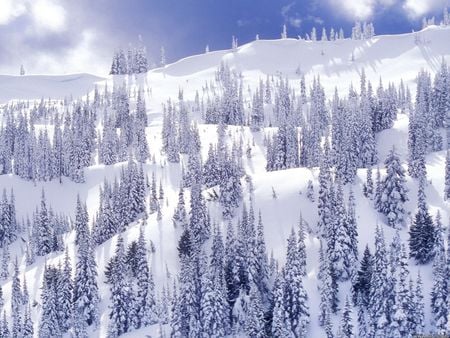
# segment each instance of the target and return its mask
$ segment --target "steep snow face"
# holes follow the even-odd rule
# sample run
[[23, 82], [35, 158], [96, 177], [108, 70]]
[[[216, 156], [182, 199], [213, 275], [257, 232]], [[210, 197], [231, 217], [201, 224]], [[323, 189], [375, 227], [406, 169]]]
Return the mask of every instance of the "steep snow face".
[[30, 75], [18, 76], [0, 75], [0, 103], [4, 103], [11, 100], [32, 100], [44, 98], [61, 99], [72, 96], [75, 98], [85, 95], [93, 90], [96, 82], [103, 80], [103, 78], [88, 74], [73, 74], [71, 75], [59, 75], [55, 76], [45, 75]]

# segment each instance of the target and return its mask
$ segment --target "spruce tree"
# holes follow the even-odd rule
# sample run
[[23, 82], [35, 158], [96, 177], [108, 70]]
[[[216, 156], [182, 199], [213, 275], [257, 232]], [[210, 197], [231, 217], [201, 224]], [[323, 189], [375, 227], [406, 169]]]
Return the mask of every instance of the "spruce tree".
[[418, 209], [413, 222], [410, 228], [409, 235], [410, 235], [409, 239], [410, 255], [419, 264], [425, 264], [429, 262], [433, 259], [435, 252], [435, 242], [436, 230], [432, 219], [428, 211], [428, 208], [426, 203], [425, 186], [425, 180], [420, 181], [418, 193]]
[[144, 236], [144, 227], [142, 226], [140, 230], [136, 253], [137, 259], [137, 290], [134, 305], [134, 311], [137, 317], [137, 328], [151, 325], [157, 322], [155, 294], [153, 278], [147, 262], [147, 255], [146, 242]]
[[109, 318], [110, 319], [108, 329], [108, 337], [117, 337], [132, 330], [132, 324], [135, 313], [132, 307], [134, 299], [130, 283], [126, 274], [125, 257], [125, 250], [122, 236], [119, 235], [116, 246], [115, 255], [115, 271], [111, 285], [111, 298]]
[[342, 313], [341, 324], [341, 333], [343, 338], [350, 338], [354, 337], [354, 326], [352, 320], [352, 311], [351, 304], [348, 297], [347, 296], [344, 308]]
[[386, 217], [389, 225], [395, 228], [401, 227], [404, 223], [404, 216], [405, 212], [404, 207], [404, 203], [408, 200], [407, 189], [405, 186], [405, 172], [401, 165], [400, 160], [394, 149], [393, 147], [385, 161], [385, 164], [387, 175], [381, 183], [379, 211], [383, 213]]
[[73, 296], [74, 316], [74, 330], [76, 335], [80, 337], [87, 337], [86, 328], [92, 325], [97, 326], [99, 323], [99, 304], [100, 300], [97, 279], [97, 266], [94, 254], [92, 240], [88, 231], [85, 237], [80, 237], [80, 242], [77, 249], [77, 257]]

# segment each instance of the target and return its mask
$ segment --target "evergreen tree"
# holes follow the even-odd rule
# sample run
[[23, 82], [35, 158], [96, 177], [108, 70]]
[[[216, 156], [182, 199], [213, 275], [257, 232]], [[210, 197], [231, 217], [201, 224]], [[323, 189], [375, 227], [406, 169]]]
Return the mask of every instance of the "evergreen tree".
[[188, 224], [187, 215], [185, 208], [184, 194], [184, 190], [182, 186], [180, 186], [180, 188], [178, 196], [178, 203], [173, 215], [172, 219], [175, 227], [181, 226], [181, 228], [185, 228]]
[[21, 332], [21, 328], [22, 322], [21, 318], [22, 300], [22, 294], [19, 276], [19, 271], [18, 262], [16, 256], [14, 267], [14, 274], [12, 280], [11, 302], [12, 326], [12, 335], [15, 337], [19, 336]]
[[341, 337], [350, 338], [354, 337], [354, 326], [352, 322], [352, 311], [351, 304], [347, 296], [344, 308], [342, 313], [341, 326]]
[[425, 264], [431, 261], [435, 254], [436, 232], [433, 221], [428, 211], [428, 208], [426, 203], [425, 186], [425, 181], [421, 180], [418, 193], [418, 210], [415, 216], [413, 223], [410, 228], [409, 234], [410, 236], [409, 240], [410, 256], [415, 259], [418, 264]]
[[32, 321], [30, 312], [31, 312], [29, 305], [28, 303], [27, 306], [25, 308], [24, 316], [24, 320], [22, 326], [22, 330], [21, 335], [22, 333], [22, 338], [33, 338], [34, 334], [33, 322]]
[[444, 197], [447, 201], [448, 200], [450, 199], [450, 150], [447, 150], [446, 160], [445, 165], [445, 180]]
[[75, 222], [74, 226], [76, 234], [75, 243], [77, 245], [79, 245], [82, 240], [81, 238], [85, 239], [87, 235], [88, 231], [88, 217], [86, 205], [81, 203], [79, 194], [78, 196], [77, 194], [77, 200], [75, 216]]
[[425, 314], [424, 303], [423, 288], [422, 279], [419, 270], [416, 282], [416, 286], [414, 298], [414, 307], [415, 325], [415, 329], [413, 332], [417, 334], [421, 334], [424, 333], [425, 323]]
[[63, 268], [62, 269], [57, 282], [58, 312], [59, 325], [62, 333], [67, 332], [72, 325], [73, 317], [73, 292], [72, 269], [70, 259], [68, 255], [67, 249], [66, 249]]
[[405, 186], [405, 173], [400, 163], [400, 160], [393, 147], [386, 159], [385, 163], [387, 175], [383, 180], [381, 184], [380, 195], [380, 202], [379, 211], [383, 213], [387, 218], [388, 224], [393, 227], [398, 227], [404, 225], [404, 203], [408, 200], [407, 193], [407, 189]]
[[215, 283], [221, 282], [218, 278], [212, 271], [202, 279], [202, 293], [200, 313], [203, 334], [208, 337], [224, 337], [227, 333], [228, 311], [223, 300], [224, 294], [222, 294], [220, 288], [222, 286]]
[[[431, 293], [431, 310], [433, 317], [432, 321], [436, 333], [444, 335], [447, 331], [448, 315], [449, 284], [448, 277], [448, 269], [445, 252], [445, 246], [439, 250], [436, 250], [436, 254], [433, 263], [433, 285]], [[441, 237], [439, 241], [443, 241], [442, 231], [438, 231], [438, 236]]]
[[386, 336], [387, 324], [388, 326], [387, 317], [387, 296], [388, 292], [387, 287], [388, 287], [387, 276], [387, 261], [386, 257], [387, 253], [383, 231], [378, 224], [375, 236], [375, 251], [373, 261], [373, 267], [371, 280], [370, 284], [369, 303], [370, 325], [370, 335], [379, 336]]
[[366, 245], [362, 259], [360, 263], [360, 267], [357, 273], [355, 284], [353, 286], [353, 302], [361, 306], [367, 307], [369, 304], [369, 299], [371, 287], [372, 274], [373, 266], [373, 257], [369, 249]]
[[56, 268], [50, 266], [46, 266], [44, 271], [43, 286], [43, 290], [41, 295], [42, 307], [41, 318], [39, 328], [38, 336], [43, 338], [48, 337], [62, 337], [61, 331], [59, 325], [57, 307], [57, 303], [58, 301], [56, 291], [56, 284], [58, 272]]
[[284, 279], [285, 279], [284, 288], [284, 301], [286, 312], [286, 321], [291, 333], [296, 337], [305, 336], [307, 332], [307, 328], [309, 323], [309, 316], [308, 297], [304, 288], [301, 273], [304, 267], [300, 265], [300, 261], [298, 258], [298, 248], [295, 233], [293, 229], [288, 239], [287, 250], [287, 254]]
[[261, 338], [265, 337], [264, 322], [264, 314], [260, 297], [260, 293], [254, 284], [250, 289], [249, 302], [249, 307], [247, 316], [245, 324], [245, 331], [249, 337], [254, 338]]
[[37, 227], [37, 254], [40, 256], [44, 256], [52, 251], [52, 242], [53, 236], [49, 217], [47, 207], [44, 191], [42, 189], [40, 208], [39, 212], [37, 216], [37, 224], [34, 225]]
[[289, 329], [285, 320], [286, 316], [286, 311], [284, 303], [284, 282], [281, 274], [278, 272], [274, 285], [273, 289], [274, 297], [274, 305], [273, 312], [272, 327], [271, 332], [274, 337], [285, 337], [289, 336]]
[[97, 280], [97, 266], [94, 254], [92, 241], [88, 230], [85, 237], [81, 236], [77, 252], [76, 272], [75, 273], [73, 297], [74, 315], [74, 330], [77, 337], [87, 337], [86, 328], [91, 325], [97, 326], [99, 323], [99, 303], [100, 301]]
[[154, 292], [154, 284], [152, 275], [147, 262], [147, 255], [146, 242], [144, 236], [144, 227], [142, 226], [140, 230], [136, 255], [137, 261], [137, 290], [134, 305], [135, 309], [134, 310], [137, 316], [137, 328], [153, 324], [157, 322], [156, 311], [156, 304]]
[[134, 298], [130, 283], [126, 274], [125, 257], [125, 250], [123, 240], [123, 238], [119, 235], [116, 246], [115, 255], [115, 265], [113, 277], [111, 285], [111, 301], [109, 317], [110, 320], [108, 328], [108, 337], [117, 337], [127, 332], [131, 331], [133, 319], [135, 315], [135, 313], [132, 307]]

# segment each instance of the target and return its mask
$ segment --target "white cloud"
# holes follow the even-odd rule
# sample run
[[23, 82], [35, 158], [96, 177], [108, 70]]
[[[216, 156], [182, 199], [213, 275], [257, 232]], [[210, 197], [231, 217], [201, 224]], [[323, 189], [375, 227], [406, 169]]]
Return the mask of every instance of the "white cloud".
[[437, 0], [406, 0], [403, 6], [407, 13], [410, 17], [415, 18], [423, 16], [430, 12], [444, 7], [447, 1]]
[[289, 20], [289, 24], [294, 27], [299, 28], [300, 28], [302, 20], [299, 18], [290, 17]]
[[331, 5], [341, 12], [343, 14], [350, 18], [355, 19], [359, 19], [363, 20], [367, 19], [372, 16], [374, 8], [376, 4], [376, 0], [331, 0]]
[[60, 32], [66, 28], [66, 12], [64, 8], [60, 5], [54, 1], [50, 0], [35, 0], [32, 4], [32, 15], [35, 25], [37, 29], [43, 32]]
[[25, 13], [26, 9], [25, 2], [22, 0], [0, 0], [0, 25], [5, 25], [11, 22], [11, 21]]
[[293, 2], [289, 3], [291, 4], [286, 5], [281, 8], [281, 15], [286, 18], [288, 14], [288, 13], [293, 6], [295, 5], [295, 1]]
[[340, 12], [348, 18], [352, 19], [365, 20], [370, 19], [373, 15], [376, 9], [379, 8], [387, 9], [395, 5], [399, 4], [410, 18], [415, 18], [426, 15], [430, 12], [443, 8], [447, 2], [447, 0], [329, 0], [329, 2], [336, 10]]
[[84, 29], [81, 34], [81, 39], [78, 44], [67, 50], [62, 54], [54, 54], [42, 51], [32, 54], [32, 57], [26, 57], [24, 63], [29, 73], [40, 74], [57, 74], [80, 73], [89, 73], [99, 75], [104, 75], [108, 72], [109, 62], [109, 55], [105, 55], [105, 51], [96, 49], [95, 46], [98, 45], [98, 36], [93, 29]]

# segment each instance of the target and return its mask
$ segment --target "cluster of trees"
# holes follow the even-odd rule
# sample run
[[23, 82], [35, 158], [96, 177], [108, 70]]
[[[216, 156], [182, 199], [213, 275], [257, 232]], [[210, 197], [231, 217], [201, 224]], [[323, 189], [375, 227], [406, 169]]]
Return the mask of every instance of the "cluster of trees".
[[64, 122], [61, 115], [57, 114], [52, 115], [54, 126], [53, 136], [51, 141], [47, 129], [36, 130], [34, 120], [29, 118], [20, 111], [16, 117], [14, 109], [6, 113], [6, 121], [0, 132], [0, 163], [1, 174], [13, 173], [24, 179], [47, 181], [53, 179], [59, 179], [63, 176], [69, 177], [76, 182], [84, 182], [84, 168], [92, 164], [95, 147], [95, 114], [86, 104], [77, 104], [71, 113], [64, 113]]
[[227, 126], [224, 122], [218, 120], [217, 132], [218, 140], [216, 145], [210, 144], [207, 159], [203, 162], [201, 154], [201, 146], [199, 132], [196, 124], [192, 123], [183, 99], [182, 91], [179, 96], [178, 110], [169, 100], [165, 108], [162, 131], [162, 149], [166, 153], [169, 162], [180, 162], [180, 155], [187, 154], [187, 164], [183, 168], [182, 183], [183, 187], [190, 187], [194, 190], [203, 186], [210, 188], [219, 186], [220, 192], [217, 196], [222, 208], [224, 218], [231, 218], [235, 208], [239, 206], [242, 197], [241, 178], [244, 174], [242, 163], [243, 150], [242, 143], [234, 140], [231, 150], [227, 144], [226, 136]]
[[148, 188], [148, 183], [143, 171], [142, 165], [138, 166], [134, 161], [130, 160], [126, 167], [122, 167], [119, 180], [115, 179], [112, 184], [106, 180], [100, 188], [99, 196], [99, 208], [93, 222], [93, 231], [92, 235], [94, 244], [98, 245], [103, 243], [118, 233], [123, 232], [128, 224], [144, 216], [146, 212], [146, 195]]
[[[334, 41], [341, 40], [345, 39], [345, 37], [343, 29], [336, 30], [332, 27], [327, 34], [327, 29], [323, 26], [321, 35], [319, 40], [318, 33], [316, 27], [313, 27], [310, 34], [305, 34], [304, 39], [307, 41]], [[372, 22], [364, 22], [356, 21], [354, 26], [352, 27], [351, 40], [364, 40], [373, 38], [375, 35], [375, 31], [374, 26]], [[281, 35], [281, 39], [288, 39], [287, 27], [284, 23], [283, 28]], [[234, 51], [237, 47], [237, 40], [233, 35], [232, 42], [232, 48]], [[259, 35], [256, 35], [256, 40], [259, 40]], [[444, 23], [445, 21], [445, 11], [444, 13]], [[302, 39], [299, 35], [298, 39]], [[448, 12], [447, 14], [447, 21], [448, 19]], [[209, 51], [209, 47], [207, 51]]]
[[[243, 332], [251, 337], [278, 336], [304, 336], [308, 330], [309, 316], [308, 298], [302, 280], [306, 273], [306, 256], [303, 230], [300, 225], [298, 239], [293, 229], [288, 241], [286, 267], [280, 271], [274, 260], [269, 261], [267, 256], [264, 235], [264, 227], [260, 215], [256, 221], [252, 203], [249, 210], [244, 205], [241, 219], [235, 229], [231, 222], [228, 223], [225, 242], [220, 227], [213, 228], [211, 252], [208, 259], [202, 244], [188, 227], [183, 233], [178, 244], [178, 249], [181, 268], [179, 278], [179, 283], [174, 286], [170, 309], [170, 323], [173, 336], [179, 337], [194, 336], [222, 336]], [[277, 279], [275, 290], [269, 280]]]
[[3, 189], [2, 197], [0, 201], [0, 248], [4, 247], [16, 240], [19, 226], [16, 218], [15, 199], [13, 190], [11, 190], [9, 199], [7, 195], [6, 189]]
[[[150, 157], [150, 152], [145, 129], [148, 125], [145, 102], [140, 89], [137, 94], [136, 109], [130, 109], [129, 98], [130, 94], [125, 87], [117, 87], [110, 93], [105, 88], [105, 95], [100, 95], [96, 89], [94, 99], [90, 102], [75, 103], [71, 105], [63, 104], [67, 112], [59, 113], [57, 107], [49, 106], [49, 102], [42, 101], [30, 109], [29, 117], [23, 113], [23, 105], [12, 106], [4, 112], [4, 123], [0, 130], [0, 174], [15, 174], [27, 180], [40, 181], [48, 181], [57, 178], [61, 183], [62, 177], [67, 177], [76, 182], [84, 182], [84, 169], [96, 162], [108, 165], [125, 161], [131, 156], [141, 163], [145, 163]], [[43, 128], [37, 124], [53, 124], [53, 137], [48, 131], [47, 127]], [[103, 119], [97, 119], [97, 111], [105, 110]], [[99, 120], [104, 123], [98, 124]]]
[[356, 21], [354, 26], [352, 28], [352, 32], [351, 36], [352, 40], [364, 40], [373, 38], [375, 35], [375, 30], [372, 22], [368, 23], [364, 22], [361, 25], [361, 22], [357, 21]]
[[411, 177], [421, 179], [426, 176], [425, 155], [443, 149], [443, 140], [440, 129], [445, 126], [448, 112], [450, 109], [450, 69], [443, 59], [440, 69], [436, 74], [432, 84], [430, 73], [424, 71], [420, 72], [417, 79], [417, 90], [415, 102], [415, 108], [410, 114], [408, 140], [408, 171]]
[[200, 148], [200, 139], [196, 125], [192, 123], [189, 112], [183, 97], [183, 91], [179, 92], [178, 104], [175, 104], [170, 101], [164, 106], [162, 132], [162, 150], [166, 153], [168, 161], [172, 163], [178, 163], [180, 160], [180, 154], [190, 154], [191, 151], [195, 155]]
[[128, 75], [146, 73], [150, 69], [146, 51], [145, 46], [141, 46], [133, 49], [128, 49], [127, 53], [122, 49], [120, 49], [114, 53], [110, 73], [112, 75]]
[[98, 288], [97, 273], [97, 268], [91, 234], [88, 225], [88, 215], [85, 206], [78, 198], [75, 217], [76, 247], [77, 256], [75, 267], [75, 274], [73, 278], [73, 269], [67, 251], [62, 265], [54, 266], [47, 265], [44, 272], [41, 297], [41, 303], [42, 307], [39, 324], [39, 337], [58, 337], [69, 331], [77, 337], [87, 337], [87, 328], [92, 325], [97, 328], [99, 321], [99, 304], [100, 300]]
[[222, 123], [230, 125], [242, 125], [247, 124], [244, 109], [242, 87], [242, 79], [240, 74], [233, 70], [231, 70], [227, 64], [222, 63], [216, 73], [215, 78], [216, 86], [214, 86], [214, 96], [211, 100], [208, 96], [205, 111], [201, 113], [204, 118], [205, 123], [210, 124], [217, 124]]
[[32, 222], [27, 222], [28, 234], [27, 260], [30, 265], [34, 260], [35, 255], [40, 256], [44, 256], [52, 252], [65, 250], [64, 249], [63, 235], [71, 229], [69, 219], [67, 216], [55, 213], [49, 205], [48, 207], [44, 191], [42, 190], [40, 205], [32, 215]]
[[[443, 15], [441, 23], [442, 26], [446, 26], [450, 25], [450, 19], [447, 6], [446, 8], [445, 6], [443, 10]], [[424, 17], [423, 16], [422, 23], [422, 29], [423, 29], [431, 25], [435, 25], [435, 23], [436, 21], [434, 16], [430, 18]]]
[[[286, 81], [281, 80], [276, 84], [274, 92], [275, 99], [273, 112], [274, 118], [274, 125], [279, 127], [266, 141], [267, 149], [267, 170], [277, 170], [302, 166], [307, 167], [315, 167], [319, 166], [322, 138], [331, 135], [331, 164], [336, 167], [337, 174], [344, 184], [348, 182], [353, 182], [357, 168], [367, 168], [377, 163], [377, 156], [375, 139], [376, 133], [386, 129], [391, 128], [396, 117], [398, 107], [404, 107], [408, 91], [405, 91], [402, 85], [398, 91], [393, 85], [389, 85], [388, 89], [384, 89], [381, 82], [375, 94], [370, 82], [366, 83], [364, 72], [362, 72], [360, 94], [351, 87], [348, 98], [342, 100], [336, 92], [331, 103], [331, 109], [327, 108], [325, 95], [319, 79], [314, 79], [309, 96], [306, 92], [304, 79], [301, 80], [300, 95], [296, 98]], [[251, 110], [251, 126], [253, 130], [258, 130], [264, 113], [263, 105], [260, 94]], [[257, 92], [262, 93], [262, 81]]]
[[142, 226], [141, 228], [138, 240], [133, 242], [125, 249], [123, 238], [119, 235], [116, 246], [115, 254], [109, 262], [105, 274], [107, 278], [107, 283], [110, 284], [111, 298], [110, 311], [109, 316], [108, 337], [117, 337], [127, 332], [159, 322], [158, 311], [156, 302], [153, 278], [148, 263], [147, 243], [144, 237], [144, 230]]
[[112, 105], [113, 111], [106, 111], [103, 120], [103, 128], [102, 133], [98, 132], [98, 157], [99, 163], [110, 165], [119, 162], [126, 161], [131, 154], [140, 162], [144, 163], [148, 160], [150, 155], [145, 130], [148, 124], [147, 118], [145, 101], [140, 90], [138, 92], [135, 111], [130, 111], [129, 95], [125, 87], [119, 87], [114, 90], [112, 96]]
[[4, 301], [1, 291], [0, 294], [0, 307], [3, 311], [3, 317], [0, 321], [0, 335], [3, 337], [17, 337], [32, 338], [34, 333], [33, 322], [31, 316], [31, 307], [30, 298], [25, 277], [24, 277], [22, 283], [19, 276], [19, 265], [16, 257], [14, 265], [14, 272], [12, 277], [11, 296], [11, 310], [10, 310], [12, 325], [10, 326], [6, 316], [6, 310], [4, 307]]

